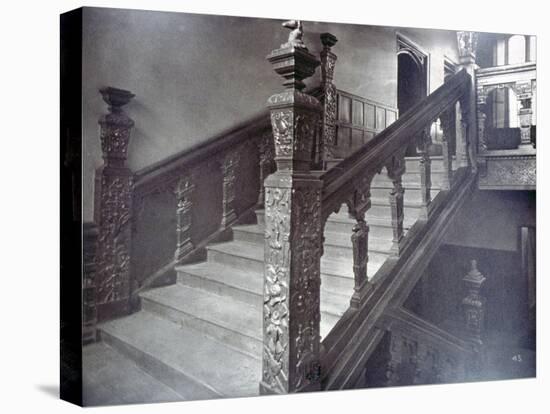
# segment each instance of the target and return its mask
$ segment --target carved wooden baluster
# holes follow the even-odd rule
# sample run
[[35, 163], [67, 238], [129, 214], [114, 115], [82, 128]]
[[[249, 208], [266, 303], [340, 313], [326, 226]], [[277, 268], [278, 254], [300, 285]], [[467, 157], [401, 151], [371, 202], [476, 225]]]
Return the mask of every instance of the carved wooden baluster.
[[368, 241], [369, 227], [365, 221], [365, 213], [371, 207], [370, 194], [370, 182], [373, 177], [366, 177], [359, 186], [359, 189], [355, 191], [352, 199], [348, 201], [349, 214], [357, 221], [353, 228], [351, 237], [353, 252], [354, 290], [350, 303], [350, 308], [358, 310], [365, 292], [365, 288], [368, 282], [367, 272], [368, 258]]
[[131, 129], [135, 123], [123, 112], [122, 107], [130, 101], [134, 96], [130, 91], [110, 87], [99, 90], [104, 100], [109, 106], [109, 113], [100, 117], [100, 135], [104, 164], [96, 172], [96, 213], [99, 229], [97, 251], [97, 302], [98, 321], [126, 314], [130, 311], [130, 269], [131, 229], [130, 222], [132, 209], [133, 172], [126, 166], [127, 153]]
[[271, 129], [263, 133], [259, 142], [259, 156], [260, 178], [260, 188], [257, 205], [262, 206], [264, 205], [265, 194], [264, 181], [267, 176], [273, 171], [274, 157], [273, 134]]
[[392, 157], [390, 161], [386, 167], [388, 176], [392, 181], [393, 187], [390, 193], [389, 197], [392, 221], [393, 237], [391, 251], [392, 255], [399, 256], [402, 252], [402, 248], [404, 213], [404, 193], [405, 191], [402, 185], [402, 176], [405, 172], [406, 165], [404, 155], [397, 155]]
[[235, 199], [235, 189], [236, 175], [239, 161], [240, 153], [238, 149], [233, 149], [226, 153], [223, 158], [221, 166], [223, 178], [223, 185], [222, 189], [223, 193], [222, 208], [222, 216], [220, 228], [222, 230], [226, 230], [237, 220], [237, 216], [234, 203]]
[[459, 140], [457, 138], [457, 161], [458, 167], [468, 167], [468, 159], [473, 172], [477, 171], [477, 143], [476, 112], [474, 109], [476, 105], [476, 98], [475, 73], [477, 67], [476, 62], [476, 51], [478, 39], [478, 35], [476, 32], [460, 31], [457, 34], [460, 67], [466, 70], [470, 76], [472, 81], [468, 83], [466, 92], [461, 99], [460, 104], [462, 113], [461, 120], [463, 142], [460, 148], [465, 150], [459, 150]]
[[485, 132], [485, 127], [487, 115], [486, 114], [486, 101], [487, 97], [486, 92], [483, 86], [478, 86], [477, 91], [477, 114], [478, 136], [478, 153], [484, 153], [487, 149], [486, 139]]
[[425, 220], [427, 220], [429, 216], [429, 209], [431, 201], [431, 159], [429, 153], [429, 146], [431, 142], [430, 127], [427, 127], [421, 131], [419, 139], [418, 148], [417, 148], [420, 155], [419, 168], [420, 166], [421, 194], [421, 208], [419, 218]]
[[453, 111], [448, 110], [450, 111], [446, 111], [440, 115], [440, 124], [443, 132], [442, 137], [442, 159], [444, 172], [442, 177], [441, 184], [441, 190], [449, 190], [451, 186], [453, 174], [452, 163], [452, 158], [450, 149], [450, 145], [452, 122]]
[[519, 124], [521, 136], [520, 147], [527, 147], [531, 148], [533, 145], [531, 141], [532, 108], [532, 97], [533, 93], [531, 80], [524, 82], [518, 82], [514, 85], [514, 89], [518, 102], [518, 106]]
[[333, 148], [336, 141], [337, 95], [337, 91], [333, 82], [335, 65], [337, 57], [330, 49], [337, 43], [337, 38], [333, 35], [329, 33], [324, 33], [320, 35], [323, 48], [320, 55], [321, 59], [321, 86], [324, 92], [324, 97], [322, 102], [323, 106], [322, 132], [321, 147], [321, 158], [323, 168], [326, 168], [326, 161], [333, 158]]
[[191, 240], [192, 210], [193, 203], [192, 198], [195, 187], [193, 183], [193, 178], [191, 174], [185, 174], [178, 181], [175, 191], [177, 203], [176, 214], [176, 231], [177, 241], [175, 253], [175, 260], [180, 261], [195, 248]]
[[315, 132], [318, 125], [321, 107], [316, 99], [302, 92], [304, 86], [303, 79], [312, 75], [320, 62], [307, 51], [302, 41], [301, 22], [291, 21], [284, 24], [294, 29], [287, 43], [272, 52], [268, 57], [276, 72], [285, 78], [285, 90], [270, 97], [268, 101], [270, 109], [275, 148], [275, 159], [277, 170], [265, 180], [265, 253], [263, 329], [263, 366], [260, 393], [289, 393], [320, 389], [320, 260], [322, 250], [321, 195], [322, 182], [309, 172]]
[[483, 352], [483, 342], [485, 318], [485, 299], [480, 292], [483, 284], [486, 279], [478, 270], [476, 260], [471, 260], [471, 269], [463, 279], [463, 282], [467, 295], [462, 301], [465, 323], [464, 327], [466, 340], [471, 343], [474, 353], [474, 357], [469, 359], [467, 366], [467, 370], [469, 379], [480, 379], [484, 368], [485, 362]]

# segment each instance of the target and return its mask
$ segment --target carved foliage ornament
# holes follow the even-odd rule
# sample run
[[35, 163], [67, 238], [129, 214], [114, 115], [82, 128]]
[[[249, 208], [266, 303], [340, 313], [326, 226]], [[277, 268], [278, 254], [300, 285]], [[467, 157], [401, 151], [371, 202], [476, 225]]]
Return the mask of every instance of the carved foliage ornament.
[[[264, 300], [264, 354], [263, 381], [275, 391], [283, 393], [293, 390], [297, 390], [319, 381], [319, 304], [321, 239], [320, 218], [320, 189], [302, 189], [274, 188], [266, 187], [266, 242]], [[292, 312], [292, 325], [290, 325], [289, 312]], [[291, 230], [290, 225], [291, 219], [295, 227]], [[289, 205], [293, 202], [292, 213]], [[293, 277], [290, 281], [291, 268]]]
[[275, 148], [276, 159], [281, 158], [287, 159], [291, 158], [295, 160], [308, 161], [311, 159], [311, 151], [315, 136], [318, 117], [316, 113], [308, 111], [301, 111], [290, 109], [272, 110], [271, 119]]
[[130, 245], [131, 229], [129, 224], [131, 213], [131, 191], [133, 184], [133, 176], [112, 176], [103, 174], [101, 185], [101, 219], [99, 231], [97, 261], [98, 259], [98, 297], [97, 302], [101, 304], [115, 301], [129, 297], [130, 275], [129, 263], [130, 257]]

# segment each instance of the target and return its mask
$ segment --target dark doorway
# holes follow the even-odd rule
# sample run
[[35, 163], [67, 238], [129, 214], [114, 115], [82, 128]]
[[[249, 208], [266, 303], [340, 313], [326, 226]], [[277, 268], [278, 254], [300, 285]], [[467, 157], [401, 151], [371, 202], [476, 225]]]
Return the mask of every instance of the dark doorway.
[[[400, 116], [404, 115], [408, 111], [415, 105], [427, 96], [427, 77], [426, 56], [418, 50], [414, 50], [410, 45], [403, 46], [403, 39], [398, 39], [398, 44], [400, 48], [398, 51], [398, 83], [397, 87], [398, 103], [398, 108]], [[406, 156], [413, 156], [417, 155], [415, 144], [413, 142], [407, 150]]]

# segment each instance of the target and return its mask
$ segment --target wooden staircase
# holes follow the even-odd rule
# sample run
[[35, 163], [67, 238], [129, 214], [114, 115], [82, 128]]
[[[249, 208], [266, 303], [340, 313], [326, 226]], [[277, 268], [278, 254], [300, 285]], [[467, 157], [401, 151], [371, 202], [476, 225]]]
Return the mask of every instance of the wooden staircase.
[[[264, 210], [256, 210], [257, 224], [238, 224], [232, 227], [233, 240], [207, 245], [207, 261], [177, 266], [177, 284], [148, 290], [140, 293], [142, 310], [129, 316], [104, 323], [99, 328], [102, 340], [157, 380], [186, 399], [247, 396], [257, 395], [261, 375], [264, 231]], [[321, 263], [321, 337], [325, 337], [348, 308], [354, 285], [352, 250], [350, 235], [354, 223], [343, 206], [340, 211], [329, 216], [325, 229], [324, 254]], [[372, 206], [366, 216], [370, 229], [368, 274], [370, 279], [389, 257], [392, 240], [391, 214], [388, 196], [392, 184], [383, 171], [372, 182]], [[409, 229], [417, 219], [420, 205], [419, 179], [417, 169], [418, 159], [408, 158], [407, 173], [402, 177], [405, 190], [405, 230]], [[436, 195], [443, 170], [439, 158], [432, 159], [432, 196]]]

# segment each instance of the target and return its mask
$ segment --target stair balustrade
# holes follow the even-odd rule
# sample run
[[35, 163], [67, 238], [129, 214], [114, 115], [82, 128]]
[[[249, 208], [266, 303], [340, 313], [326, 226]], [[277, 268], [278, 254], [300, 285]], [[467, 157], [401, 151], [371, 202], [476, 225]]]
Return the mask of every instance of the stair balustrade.
[[276, 72], [284, 78], [285, 91], [269, 97], [277, 170], [265, 180], [266, 201], [265, 212], [266, 217], [263, 375], [260, 387], [261, 393], [285, 393], [320, 389], [323, 365], [320, 353], [321, 338], [319, 333], [321, 262], [324, 227], [329, 216], [346, 204], [350, 215], [356, 221], [351, 237], [353, 248], [353, 266], [355, 285], [350, 305], [352, 312], [361, 308], [371, 289], [367, 276], [369, 227], [365, 215], [371, 205], [371, 184], [373, 177], [386, 167], [395, 185], [391, 195], [395, 251], [399, 254], [399, 246], [402, 242], [403, 200], [400, 184], [404, 151], [413, 139], [421, 150], [420, 167], [422, 202], [422, 219], [429, 220], [431, 206], [430, 131], [433, 123], [446, 111], [450, 111], [460, 102], [463, 126], [467, 128], [472, 78], [465, 69], [452, 76], [446, 83], [351, 155], [326, 172], [318, 173], [310, 171], [311, 155], [315, 153], [314, 133], [320, 106], [316, 99], [303, 93], [304, 79], [312, 75], [319, 63], [303, 44], [295, 45], [290, 41], [271, 53], [268, 57]]

